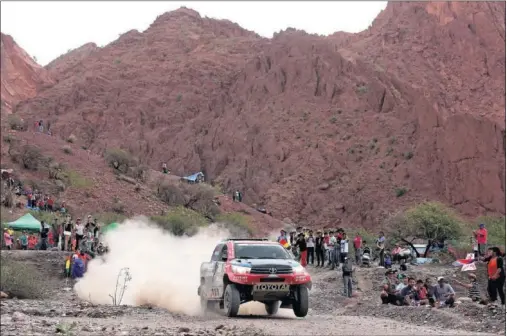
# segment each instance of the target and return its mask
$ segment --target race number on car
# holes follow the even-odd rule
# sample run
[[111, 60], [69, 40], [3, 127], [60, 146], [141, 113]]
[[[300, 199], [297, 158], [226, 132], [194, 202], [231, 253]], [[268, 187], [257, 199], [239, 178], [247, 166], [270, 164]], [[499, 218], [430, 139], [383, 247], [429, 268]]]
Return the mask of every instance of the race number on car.
[[289, 291], [289, 285], [287, 284], [271, 283], [273, 284], [267, 283], [261, 283], [263, 284], [258, 284], [254, 285], [254, 291]]

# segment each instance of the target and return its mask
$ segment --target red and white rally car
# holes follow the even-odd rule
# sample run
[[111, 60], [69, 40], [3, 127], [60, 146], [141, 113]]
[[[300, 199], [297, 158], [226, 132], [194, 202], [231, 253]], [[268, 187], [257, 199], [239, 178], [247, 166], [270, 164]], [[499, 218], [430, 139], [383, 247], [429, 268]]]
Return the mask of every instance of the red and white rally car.
[[217, 245], [209, 262], [201, 263], [200, 276], [200, 284], [198, 291], [203, 309], [209, 310], [218, 305], [230, 317], [237, 316], [241, 304], [251, 301], [258, 301], [265, 304], [266, 312], [270, 315], [276, 314], [279, 308], [292, 308], [296, 316], [303, 317], [307, 315], [309, 306], [309, 291], [312, 287], [311, 276], [297, 261], [293, 260], [293, 256], [277, 242], [272, 242], [265, 239], [227, 239]]

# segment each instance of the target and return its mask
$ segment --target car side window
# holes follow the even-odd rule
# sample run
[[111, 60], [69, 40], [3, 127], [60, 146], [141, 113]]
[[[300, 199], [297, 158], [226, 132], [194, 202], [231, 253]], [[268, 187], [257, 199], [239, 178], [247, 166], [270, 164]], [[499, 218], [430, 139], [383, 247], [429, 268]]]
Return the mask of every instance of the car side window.
[[211, 260], [212, 261], [220, 261], [221, 257], [221, 253], [223, 249], [224, 244], [218, 244], [215, 249], [212, 255]]
[[219, 261], [223, 261], [224, 256], [226, 259], [228, 255], [227, 243], [226, 245], [225, 243], [222, 249], [219, 257]]

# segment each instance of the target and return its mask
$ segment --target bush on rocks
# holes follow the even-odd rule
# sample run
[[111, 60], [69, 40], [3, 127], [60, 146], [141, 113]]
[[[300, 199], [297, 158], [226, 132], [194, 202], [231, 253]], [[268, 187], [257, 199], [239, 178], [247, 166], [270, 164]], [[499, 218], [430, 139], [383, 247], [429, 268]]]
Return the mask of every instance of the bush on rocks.
[[208, 224], [207, 220], [197, 212], [181, 206], [173, 209], [168, 213], [164, 215], [151, 217], [151, 220], [157, 224], [161, 228], [176, 236], [185, 236], [183, 235], [191, 236], [197, 233], [198, 229]]
[[234, 212], [230, 212], [232, 213], [227, 213], [218, 215], [215, 220], [217, 224], [218, 223], [223, 225], [225, 229], [226, 229], [230, 232], [232, 236], [239, 237], [243, 237], [248, 238], [252, 236], [253, 230], [249, 222], [249, 218], [244, 215], [240, 213]]

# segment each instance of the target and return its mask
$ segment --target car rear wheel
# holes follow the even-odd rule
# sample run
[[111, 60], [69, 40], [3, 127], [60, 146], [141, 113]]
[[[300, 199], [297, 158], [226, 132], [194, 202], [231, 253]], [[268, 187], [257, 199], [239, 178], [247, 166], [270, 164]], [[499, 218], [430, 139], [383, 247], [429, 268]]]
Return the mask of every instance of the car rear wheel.
[[273, 315], [277, 314], [279, 307], [280, 306], [279, 301], [273, 301], [275, 302], [271, 302], [265, 303], [265, 308], [268, 315]]
[[224, 309], [227, 317], [236, 317], [238, 313], [239, 309], [241, 303], [239, 290], [237, 288], [234, 284], [228, 284], [225, 290], [224, 295]]
[[293, 304], [293, 310], [294, 314], [298, 317], [304, 317], [307, 315], [309, 307], [309, 298], [308, 289], [307, 287], [303, 285], [299, 285], [296, 290], [296, 299]]

